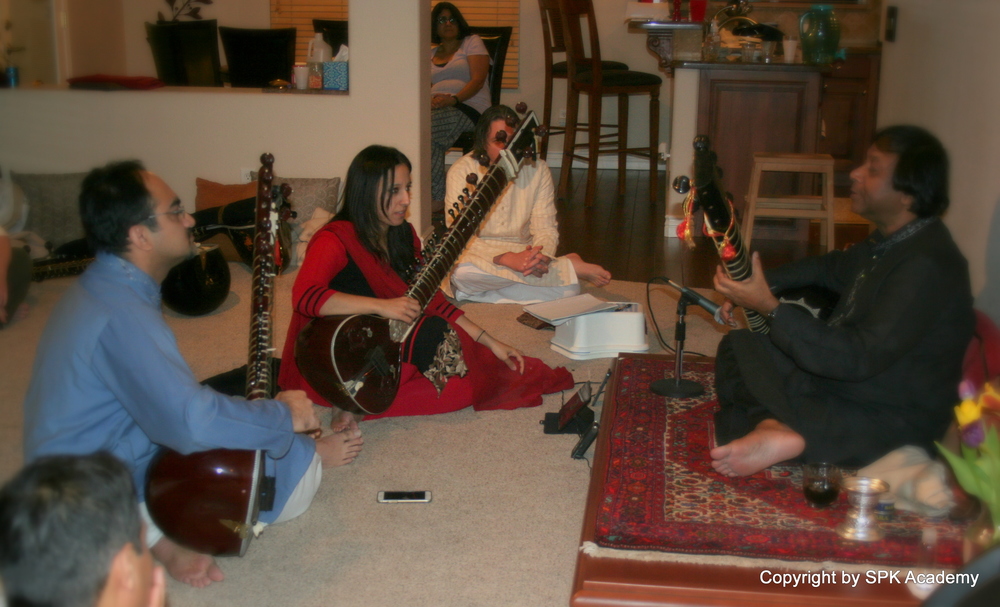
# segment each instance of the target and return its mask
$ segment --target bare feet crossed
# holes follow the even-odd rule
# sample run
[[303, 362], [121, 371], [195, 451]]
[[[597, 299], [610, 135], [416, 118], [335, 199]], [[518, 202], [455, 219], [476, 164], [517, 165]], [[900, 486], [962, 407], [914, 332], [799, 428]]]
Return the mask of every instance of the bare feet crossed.
[[606, 286], [611, 281], [611, 274], [601, 266], [585, 262], [582, 259], [577, 253], [570, 253], [565, 256], [571, 261], [578, 277], [591, 283], [598, 287]]
[[212, 556], [196, 552], [178, 545], [164, 536], [151, 549], [154, 556], [164, 567], [169, 575], [179, 581], [197, 588], [203, 588], [214, 582], [220, 582], [224, 580], [224, 575]]
[[334, 433], [316, 439], [316, 450], [321, 458], [323, 469], [335, 467], [352, 463], [360, 453], [364, 442], [358, 422], [359, 417], [350, 412], [334, 408], [330, 426]]
[[333, 416], [331, 420], [330, 427], [335, 433], [346, 432], [350, 435], [356, 437], [361, 437], [361, 432], [358, 423], [359, 417], [350, 412], [334, 408]]
[[784, 424], [773, 419], [768, 419], [759, 423], [756, 428], [745, 436], [711, 450], [712, 466], [719, 473], [730, 477], [751, 475], [777, 463], [796, 457], [804, 451], [805, 443], [803, 437]]
[[359, 433], [356, 437], [348, 430], [345, 430], [324, 436], [316, 440], [316, 452], [320, 456], [323, 468], [327, 469], [352, 463], [361, 452], [364, 440]]

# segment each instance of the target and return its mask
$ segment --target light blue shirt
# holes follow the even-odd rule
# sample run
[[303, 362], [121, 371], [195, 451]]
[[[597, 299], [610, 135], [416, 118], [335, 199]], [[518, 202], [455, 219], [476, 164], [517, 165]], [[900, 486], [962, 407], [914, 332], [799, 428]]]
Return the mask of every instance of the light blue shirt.
[[167, 325], [161, 311], [159, 286], [150, 276], [123, 258], [101, 253], [56, 306], [42, 335], [24, 408], [24, 445], [26, 462], [47, 454], [89, 454], [103, 449], [116, 455], [130, 467], [142, 501], [147, 469], [160, 444], [184, 454], [217, 448], [263, 450], [267, 454], [267, 473], [277, 475], [275, 517], [312, 460], [316, 443], [293, 432], [290, 410], [273, 399], [252, 401], [224, 395], [198, 383], [179, 351], [174, 334]]

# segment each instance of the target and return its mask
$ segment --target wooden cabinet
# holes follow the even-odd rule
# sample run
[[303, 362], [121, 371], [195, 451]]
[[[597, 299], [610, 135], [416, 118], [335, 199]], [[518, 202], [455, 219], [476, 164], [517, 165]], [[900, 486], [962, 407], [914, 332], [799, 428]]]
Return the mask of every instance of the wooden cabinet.
[[845, 62], [834, 64], [829, 72], [823, 75], [819, 130], [816, 151], [832, 155], [835, 160], [835, 178], [836, 196], [849, 196], [850, 183], [849, 172], [864, 161], [866, 150], [870, 146], [875, 130], [877, 111], [880, 53], [877, 49], [867, 50], [852, 50]]
[[[734, 205], [739, 212], [744, 208], [755, 152], [802, 153], [816, 153], [820, 100], [823, 76], [817, 69], [804, 66], [762, 65], [727, 68], [719, 65], [700, 71], [698, 133], [708, 135], [718, 158], [718, 164], [724, 171], [723, 184], [733, 195]], [[766, 184], [761, 191], [788, 186], [775, 179], [773, 183]]]

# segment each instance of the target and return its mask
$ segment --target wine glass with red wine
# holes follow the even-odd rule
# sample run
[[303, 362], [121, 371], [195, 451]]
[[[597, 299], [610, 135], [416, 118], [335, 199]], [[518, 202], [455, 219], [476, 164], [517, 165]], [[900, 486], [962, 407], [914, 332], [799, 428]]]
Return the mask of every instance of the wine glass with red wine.
[[802, 466], [802, 474], [803, 492], [807, 500], [813, 507], [818, 508], [826, 507], [835, 501], [840, 491], [841, 479], [841, 472], [835, 465], [827, 463], [809, 463]]

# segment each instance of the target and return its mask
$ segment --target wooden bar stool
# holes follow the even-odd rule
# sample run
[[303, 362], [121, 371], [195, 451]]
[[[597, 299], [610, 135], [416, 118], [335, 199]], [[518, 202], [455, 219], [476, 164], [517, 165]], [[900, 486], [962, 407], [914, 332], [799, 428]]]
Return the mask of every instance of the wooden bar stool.
[[[558, 0], [538, 0], [542, 25], [545, 73], [544, 78], [544, 100], [542, 118], [542, 124], [547, 127], [547, 134], [542, 139], [540, 147], [540, 158], [547, 159], [549, 136], [565, 134], [565, 127], [554, 127], [552, 121], [552, 109], [553, 83], [554, 79], [568, 79], [568, 68], [567, 61], [554, 61], [554, 54], [566, 52], [566, 46], [564, 41], [562, 19]], [[629, 70], [628, 65], [624, 63], [615, 61], [602, 61], [602, 70]]]
[[[567, 117], [559, 192], [559, 198], [567, 199], [573, 160], [587, 161], [586, 207], [592, 206], [596, 191], [598, 158], [600, 154], [616, 154], [618, 158], [618, 199], [624, 198], [626, 161], [628, 155], [640, 155], [649, 159], [649, 202], [654, 205], [657, 198], [659, 122], [659, 95], [662, 79], [654, 74], [629, 70], [605, 71], [602, 66], [596, 19], [592, 0], [558, 0], [563, 20], [564, 40], [567, 46], [568, 82]], [[627, 140], [629, 95], [649, 94], [649, 146], [630, 148]], [[580, 93], [588, 94], [589, 103], [587, 129], [589, 141], [585, 144], [576, 145]], [[606, 94], [618, 96], [618, 125], [601, 125], [602, 99]], [[587, 148], [587, 155], [576, 154], [577, 148]], [[602, 127], [617, 128], [611, 133], [602, 133]], [[584, 43], [583, 22], [585, 22], [588, 41]]]
[[[829, 154], [785, 154], [756, 152], [754, 156], [754, 162], [743, 221], [742, 234], [745, 243], [748, 247], [752, 238], [755, 219], [762, 217], [775, 218], [816, 219], [821, 220], [820, 243], [826, 245], [828, 251], [834, 250], [835, 200], [833, 192], [834, 160]], [[792, 194], [781, 196], [760, 196], [761, 176], [766, 172], [817, 174], [822, 178], [821, 196]]]

